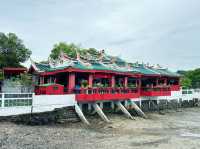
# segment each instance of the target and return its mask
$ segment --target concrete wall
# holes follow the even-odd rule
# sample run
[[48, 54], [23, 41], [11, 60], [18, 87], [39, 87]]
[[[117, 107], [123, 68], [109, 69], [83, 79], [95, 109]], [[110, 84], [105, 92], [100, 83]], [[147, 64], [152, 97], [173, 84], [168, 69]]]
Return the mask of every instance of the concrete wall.
[[71, 94], [72, 95], [36, 95], [32, 98], [34, 98], [33, 103], [33, 111], [34, 113], [47, 111], [51, 111], [55, 109], [56, 108], [60, 108], [68, 106], [74, 106], [76, 102], [75, 99], [75, 95]]

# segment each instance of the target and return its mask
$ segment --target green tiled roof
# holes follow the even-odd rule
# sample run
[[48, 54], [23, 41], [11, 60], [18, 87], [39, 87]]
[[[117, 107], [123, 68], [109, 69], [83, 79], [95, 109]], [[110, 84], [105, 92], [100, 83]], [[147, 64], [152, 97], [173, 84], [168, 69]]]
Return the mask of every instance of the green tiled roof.
[[109, 68], [104, 65], [103, 65], [99, 63], [92, 63], [90, 67], [90, 69], [97, 70], [113, 70]]
[[167, 69], [156, 69], [156, 71], [158, 71], [161, 75], [170, 76], [179, 77], [180, 75], [174, 72], [172, 72]]
[[147, 68], [143, 66], [138, 66], [140, 67], [136, 67], [133, 69], [137, 72], [139, 72], [145, 75], [160, 75], [160, 73], [158, 73], [158, 72], [153, 70], [149, 68]]
[[50, 65], [47, 64], [35, 63], [35, 66], [41, 71], [49, 71], [47, 70], [51, 69]]
[[88, 66], [86, 66], [77, 61], [78, 62], [74, 62], [72, 67], [77, 69], [81, 69], [84, 70], [88, 69]]
[[[172, 72], [167, 69], [157, 69], [145, 66], [146, 65], [134, 63], [136, 64], [131, 63], [131, 68], [125, 66], [129, 63], [127, 63], [123, 60], [117, 57], [117, 62], [115, 63], [101, 63], [96, 61], [92, 62], [88, 62], [89, 64], [87, 65], [79, 61], [75, 61], [68, 63], [67, 62], [62, 64], [62, 66], [52, 67], [48, 64], [35, 63], [35, 65], [39, 71], [50, 72], [57, 70], [60, 70], [65, 69], [70, 67], [83, 70], [101, 70], [119, 72], [125, 72], [134, 73], [138, 73], [146, 75], [157, 75], [170, 76], [177, 77], [181, 76], [177, 74]], [[110, 56], [108, 56], [103, 60], [108, 61], [113, 58]]]

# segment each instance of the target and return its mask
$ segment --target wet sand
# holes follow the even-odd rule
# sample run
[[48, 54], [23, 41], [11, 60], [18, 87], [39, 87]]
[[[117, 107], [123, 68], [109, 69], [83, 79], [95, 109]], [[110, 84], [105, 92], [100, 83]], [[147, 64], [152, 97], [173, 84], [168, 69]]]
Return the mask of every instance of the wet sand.
[[91, 127], [87, 127], [81, 123], [68, 124], [62, 125], [40, 126], [33, 126], [17, 125], [12, 123], [4, 122], [0, 122], [0, 148], [3, 149], [85, 149], [135, 149], [156, 149], [154, 148], [163, 149], [196, 149], [200, 148], [200, 108], [189, 108], [185, 109], [181, 109], [179, 112], [171, 111], [165, 111], [165, 115], [161, 115], [157, 113], [152, 113], [148, 114], [148, 119], [136, 117], [136, 120], [132, 120], [126, 119], [123, 115], [119, 115], [113, 114], [108, 115], [109, 119], [113, 122], [109, 124], [104, 124], [98, 117], [94, 117], [88, 118], [92, 125]]

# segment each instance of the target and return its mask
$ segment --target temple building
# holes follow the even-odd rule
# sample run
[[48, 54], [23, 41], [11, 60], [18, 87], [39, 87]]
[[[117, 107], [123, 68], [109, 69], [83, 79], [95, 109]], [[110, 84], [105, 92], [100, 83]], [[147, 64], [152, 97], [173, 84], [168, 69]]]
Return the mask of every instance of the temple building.
[[77, 102], [83, 103], [99, 101], [109, 101], [133, 99], [137, 99], [143, 97], [154, 97], [171, 96], [175, 92], [180, 90], [180, 76], [177, 74], [159, 66], [150, 66], [149, 64], [129, 63], [125, 61], [120, 58], [107, 55], [103, 52], [100, 52], [99, 56], [92, 56], [88, 54], [86, 56], [78, 54], [76, 59], [71, 58], [62, 52], [58, 60], [50, 60], [45, 63], [40, 63], [32, 61], [32, 64], [29, 71], [33, 76], [34, 81], [35, 85], [35, 91], [36, 95], [40, 95], [45, 94], [50, 95], [57, 94], [75, 94]]

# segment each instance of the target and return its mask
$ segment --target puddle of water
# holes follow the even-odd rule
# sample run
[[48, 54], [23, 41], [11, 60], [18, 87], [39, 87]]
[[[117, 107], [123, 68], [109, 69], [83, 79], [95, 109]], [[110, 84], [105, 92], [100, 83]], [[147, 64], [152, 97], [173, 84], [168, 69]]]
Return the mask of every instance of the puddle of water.
[[185, 133], [180, 134], [181, 137], [189, 137], [196, 138], [200, 138], [200, 134], [196, 134], [187, 132]]

